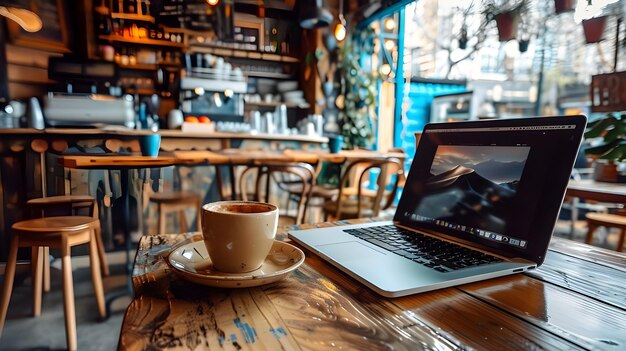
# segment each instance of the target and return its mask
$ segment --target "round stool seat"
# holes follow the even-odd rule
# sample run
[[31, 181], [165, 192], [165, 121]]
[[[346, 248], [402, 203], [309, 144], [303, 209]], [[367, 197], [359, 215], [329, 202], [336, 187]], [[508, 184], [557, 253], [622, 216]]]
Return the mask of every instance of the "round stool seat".
[[[31, 199], [25, 204], [30, 208], [32, 217], [53, 217], [61, 215], [66, 215], [75, 214], [75, 210], [82, 209], [87, 209], [90, 216], [95, 219], [99, 219], [97, 202], [94, 197], [87, 195], [61, 195]], [[104, 276], [109, 276], [108, 262], [102, 236], [101, 229], [98, 224], [97, 228], [94, 226], [96, 241], [100, 258], [101, 272]], [[44, 290], [49, 292], [49, 265], [47, 260], [45, 260], [44, 277]], [[46, 247], [44, 255], [48, 257], [48, 250]], [[34, 224], [35, 228], [38, 225]]]
[[178, 192], [159, 192], [151, 194], [149, 198], [150, 201], [158, 203], [176, 203], [186, 201], [190, 202], [195, 201], [200, 197], [195, 193], [183, 191]]
[[592, 221], [596, 222], [600, 225], [606, 224], [607, 225], [617, 227], [622, 227], [622, 226], [626, 227], [626, 216], [604, 213], [598, 213], [592, 212], [585, 215], [585, 216], [588, 221]]
[[59, 196], [54, 196], [38, 198], [31, 199], [27, 201], [28, 206], [29, 205], [43, 206], [65, 204], [71, 203], [75, 204], [83, 202], [91, 204], [96, 201], [92, 196], [84, 195], [61, 195]]
[[593, 234], [598, 227], [611, 227], [620, 229], [620, 235], [617, 243], [616, 250], [620, 252], [623, 251], [623, 248], [626, 237], [626, 216], [612, 214], [591, 212], [585, 215], [587, 221], [588, 229], [587, 235], [585, 241], [588, 244], [592, 244]]
[[22, 232], [53, 233], [83, 231], [91, 227], [99, 222], [97, 218], [86, 216], [60, 216], [58, 217], [46, 217], [26, 220], [14, 223], [11, 227], [15, 230]]

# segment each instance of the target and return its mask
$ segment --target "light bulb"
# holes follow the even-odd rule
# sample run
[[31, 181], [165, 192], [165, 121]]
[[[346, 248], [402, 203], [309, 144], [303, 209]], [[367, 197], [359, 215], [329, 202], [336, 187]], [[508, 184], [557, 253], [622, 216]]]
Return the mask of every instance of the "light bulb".
[[388, 63], [381, 65], [380, 69], [380, 73], [385, 76], [388, 76], [391, 72], [391, 67]]
[[216, 6], [219, 2], [219, 0], [206, 0], [207, 3], [211, 6]]
[[337, 24], [334, 31], [335, 38], [339, 41], [343, 41], [345, 39], [346, 35], [346, 29], [344, 25], [340, 22], [341, 23], [337, 23]]
[[394, 19], [390, 17], [390, 18], [385, 19], [384, 24], [384, 28], [389, 32], [394, 30], [396, 26], [395, 20]]
[[395, 46], [395, 41], [388, 39], [387, 41], [386, 39], [384, 45], [387, 51], [391, 51]]

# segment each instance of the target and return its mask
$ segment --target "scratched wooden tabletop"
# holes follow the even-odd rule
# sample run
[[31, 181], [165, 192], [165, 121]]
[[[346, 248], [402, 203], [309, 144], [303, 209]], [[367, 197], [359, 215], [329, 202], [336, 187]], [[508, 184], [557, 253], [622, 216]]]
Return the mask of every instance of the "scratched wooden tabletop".
[[[140, 241], [133, 273], [135, 296], [125, 314], [118, 347], [123, 350], [152, 350], [156, 349], [187, 350], [319, 350], [336, 349], [351, 350], [486, 349], [509, 350], [550, 349], [588, 349], [625, 350], [626, 344], [626, 255], [554, 237], [544, 264], [532, 272], [392, 299], [380, 296], [307, 251], [305, 263], [286, 279], [261, 287], [238, 289], [211, 288], [185, 281], [169, 269], [164, 260], [174, 245], [202, 239], [198, 234], [144, 236]], [[280, 228], [278, 238], [286, 241], [287, 228]], [[339, 225], [342, 223], [321, 223], [302, 227]]]

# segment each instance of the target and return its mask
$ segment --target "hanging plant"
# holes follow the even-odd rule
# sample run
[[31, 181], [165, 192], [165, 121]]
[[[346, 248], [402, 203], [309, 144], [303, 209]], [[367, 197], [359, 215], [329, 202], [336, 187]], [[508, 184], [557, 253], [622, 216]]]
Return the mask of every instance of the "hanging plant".
[[468, 38], [467, 28], [464, 25], [461, 29], [458, 41], [459, 41], [459, 48], [464, 50], [467, 48]]
[[497, 26], [499, 38], [500, 41], [507, 41], [516, 38], [518, 27], [522, 16], [528, 12], [529, 5], [528, 0], [512, 1], [502, 1], [490, 0], [485, 3], [483, 9], [483, 14], [487, 22], [491, 21], [495, 21]]
[[574, 0], [554, 0], [555, 14], [560, 14], [566, 12], [573, 11], [574, 9]]
[[339, 120], [347, 149], [357, 147], [370, 148], [374, 140], [374, 129], [376, 118], [375, 112], [377, 89], [377, 77], [369, 70], [360, 65], [363, 60], [374, 54], [374, 41], [375, 33], [370, 27], [349, 36], [340, 48], [339, 57], [338, 73], [340, 85], [341, 106], [336, 106], [340, 109]]
[[586, 43], [595, 43], [600, 42], [603, 38], [603, 34], [606, 22], [607, 16], [602, 16], [584, 20], [582, 22]]

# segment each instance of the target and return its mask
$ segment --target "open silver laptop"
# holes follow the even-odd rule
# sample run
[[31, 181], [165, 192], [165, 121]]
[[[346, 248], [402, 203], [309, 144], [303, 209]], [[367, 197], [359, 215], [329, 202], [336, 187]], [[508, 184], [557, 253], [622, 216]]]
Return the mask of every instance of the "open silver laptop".
[[289, 237], [380, 294], [390, 298], [527, 271], [539, 266], [544, 260], [586, 123], [585, 116], [568, 116], [429, 124], [424, 129], [404, 188], [393, 221], [295, 231], [289, 232]]

